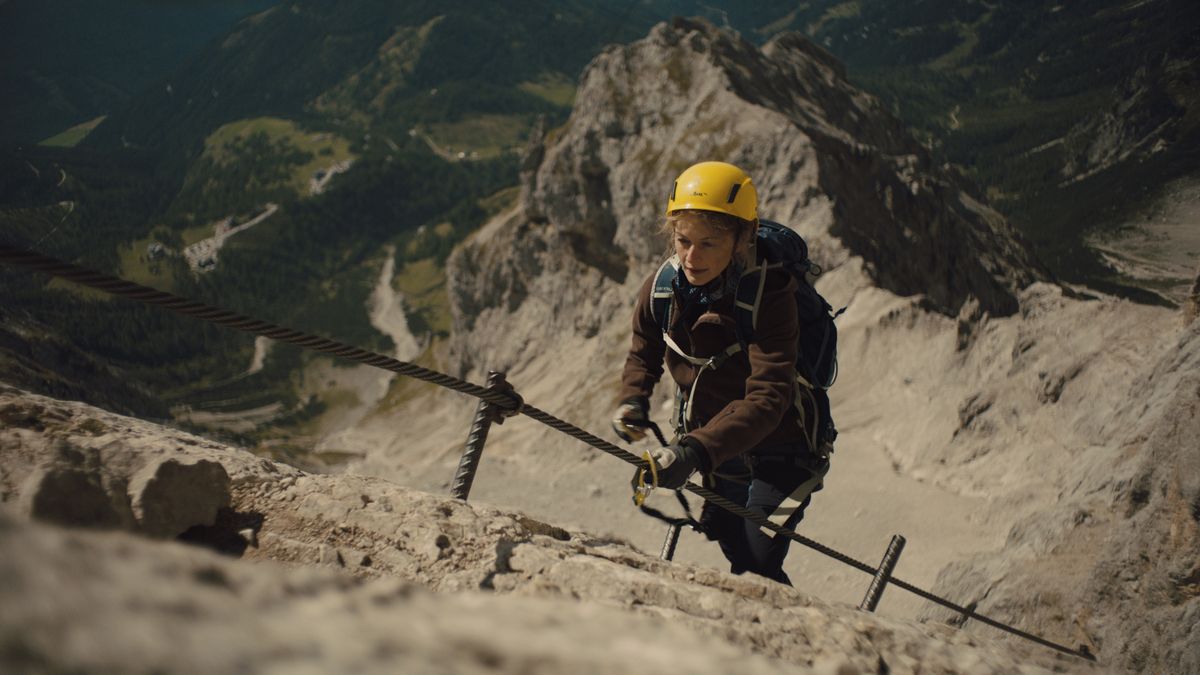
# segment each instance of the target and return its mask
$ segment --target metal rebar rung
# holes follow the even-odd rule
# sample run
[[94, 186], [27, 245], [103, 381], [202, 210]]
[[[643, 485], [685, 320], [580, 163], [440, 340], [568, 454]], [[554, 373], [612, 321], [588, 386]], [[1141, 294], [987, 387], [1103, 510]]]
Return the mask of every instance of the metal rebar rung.
[[668, 528], [660, 555], [660, 559], [672, 562], [679, 539], [682, 526], [677, 524], [670, 524]]
[[900, 554], [905, 546], [906, 540], [902, 535], [894, 535], [887, 549], [876, 573], [859, 608], [869, 612], [874, 612], [879, 602], [888, 582], [891, 578]]
[[[495, 405], [482, 398], [478, 404], [458, 469], [456, 473], [451, 491], [453, 497], [464, 500], [468, 498], [492, 422], [496, 419]], [[507, 383], [503, 373], [490, 370], [485, 387], [492, 390], [504, 387]]]

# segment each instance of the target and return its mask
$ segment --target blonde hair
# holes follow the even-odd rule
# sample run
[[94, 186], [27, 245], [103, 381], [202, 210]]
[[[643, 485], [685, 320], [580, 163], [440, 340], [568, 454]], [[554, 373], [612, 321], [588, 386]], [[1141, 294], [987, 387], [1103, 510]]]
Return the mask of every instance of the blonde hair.
[[669, 255], [674, 253], [673, 238], [678, 225], [684, 221], [705, 226], [715, 231], [731, 233], [734, 238], [734, 254], [745, 262], [744, 256], [748, 253], [747, 243], [751, 242], [757, 229], [757, 223], [724, 213], [697, 209], [681, 209], [668, 214], [660, 225], [660, 231], [666, 242]]

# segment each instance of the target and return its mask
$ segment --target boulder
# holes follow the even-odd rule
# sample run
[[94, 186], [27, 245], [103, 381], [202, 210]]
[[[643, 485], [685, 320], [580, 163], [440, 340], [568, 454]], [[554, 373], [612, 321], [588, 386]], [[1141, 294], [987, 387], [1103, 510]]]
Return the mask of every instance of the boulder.
[[193, 437], [165, 440], [161, 434], [138, 434], [136, 430], [143, 425], [157, 426], [129, 418], [110, 418], [85, 405], [48, 407], [39, 399], [5, 386], [0, 391], [0, 417], [10, 424], [0, 436], [0, 495], [29, 517], [61, 525], [103, 529], [122, 529], [161, 538], [177, 537], [193, 527], [214, 525], [221, 511], [231, 505], [231, 480], [223, 465], [207, 456], [206, 442]]
[[230, 479], [224, 468], [218, 463], [210, 460], [182, 461], [175, 458], [163, 458], [148, 464], [131, 477], [129, 484], [129, 494], [132, 500], [132, 510], [143, 532], [154, 537], [175, 537], [198, 525], [210, 525], [215, 522], [219, 510], [230, 505]]

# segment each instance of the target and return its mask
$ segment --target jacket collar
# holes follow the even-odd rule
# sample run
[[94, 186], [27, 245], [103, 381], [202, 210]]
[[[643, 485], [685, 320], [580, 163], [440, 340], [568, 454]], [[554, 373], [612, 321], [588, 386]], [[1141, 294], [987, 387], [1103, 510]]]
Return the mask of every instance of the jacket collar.
[[681, 267], [672, 281], [679, 310], [677, 315], [685, 326], [692, 326], [701, 315], [710, 312], [720, 312], [720, 308], [731, 304], [736, 295], [736, 289], [742, 274], [743, 267], [735, 261], [728, 266], [722, 274], [704, 286], [695, 286], [688, 281]]

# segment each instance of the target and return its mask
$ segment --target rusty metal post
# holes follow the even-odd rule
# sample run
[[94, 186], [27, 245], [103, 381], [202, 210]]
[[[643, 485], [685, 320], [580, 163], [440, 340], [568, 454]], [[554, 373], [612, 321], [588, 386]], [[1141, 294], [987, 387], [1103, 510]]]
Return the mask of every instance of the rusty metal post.
[[679, 540], [681, 529], [681, 525], [676, 524], [668, 525], [668, 530], [662, 548], [660, 555], [660, 559], [667, 561], [672, 561]]
[[902, 535], [894, 535], [886, 551], [879, 567], [859, 608], [869, 612], [874, 612], [881, 598], [883, 592], [891, 577], [899, 557], [907, 541]]
[[[491, 425], [499, 416], [495, 405], [484, 400], [480, 400], [477, 409], [451, 490], [452, 496], [464, 500], [468, 498], [487, 438]], [[496, 371], [489, 371], [486, 385], [488, 389], [504, 389], [508, 387], [504, 374]]]

